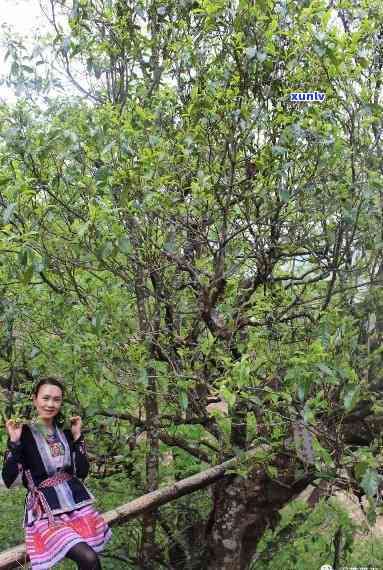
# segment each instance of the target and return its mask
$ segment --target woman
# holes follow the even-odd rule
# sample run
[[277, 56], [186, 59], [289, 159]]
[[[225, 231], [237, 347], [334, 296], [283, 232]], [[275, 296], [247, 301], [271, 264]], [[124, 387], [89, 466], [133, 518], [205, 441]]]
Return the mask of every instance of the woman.
[[23, 528], [25, 529], [26, 549], [30, 559], [32, 570], [45, 570], [52, 567], [65, 557], [75, 560], [80, 570], [101, 570], [100, 560], [96, 553], [101, 551], [111, 536], [111, 531], [101, 516], [91, 505], [95, 498], [81, 481], [88, 475], [89, 467], [84, 440], [81, 431], [81, 419], [79, 415], [71, 418], [71, 430], [60, 430], [60, 409], [63, 401], [64, 387], [58, 380], [49, 377], [40, 380], [33, 392], [33, 401], [38, 417], [29, 424], [18, 424], [12, 420], [6, 420], [6, 428], [9, 436], [2, 473], [5, 486], [10, 487], [21, 470], [23, 484], [29, 491], [26, 497]]

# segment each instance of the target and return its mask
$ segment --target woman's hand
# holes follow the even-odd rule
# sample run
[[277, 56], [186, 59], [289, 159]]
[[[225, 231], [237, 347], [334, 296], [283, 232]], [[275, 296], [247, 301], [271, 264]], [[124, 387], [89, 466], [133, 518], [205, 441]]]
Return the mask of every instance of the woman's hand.
[[20, 440], [22, 431], [23, 423], [22, 421], [18, 421], [13, 419], [8, 419], [5, 424], [7, 432], [8, 432], [10, 439], [12, 442], [16, 443]]
[[81, 434], [82, 421], [80, 416], [74, 416], [70, 418], [71, 428], [72, 435], [74, 440], [77, 440]]

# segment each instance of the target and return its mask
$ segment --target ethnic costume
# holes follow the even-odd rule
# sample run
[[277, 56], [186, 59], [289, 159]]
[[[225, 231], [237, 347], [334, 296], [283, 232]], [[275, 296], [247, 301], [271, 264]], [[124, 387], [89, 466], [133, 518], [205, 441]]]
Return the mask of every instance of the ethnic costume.
[[84, 540], [96, 552], [101, 552], [112, 534], [110, 529], [102, 517], [92, 506], [94, 497], [80, 479], [85, 479], [89, 471], [89, 464], [82, 434], [75, 442], [70, 430], [61, 430], [55, 426], [55, 432], [51, 435], [44, 436], [40, 428], [32, 423], [23, 425], [20, 441], [14, 444], [9, 438], [3, 466], [2, 475], [5, 485], [10, 487], [21, 471], [23, 484], [28, 490], [25, 503], [23, 527], [25, 530], [26, 550], [30, 558], [32, 570], [47, 570], [62, 560], [71, 548]]

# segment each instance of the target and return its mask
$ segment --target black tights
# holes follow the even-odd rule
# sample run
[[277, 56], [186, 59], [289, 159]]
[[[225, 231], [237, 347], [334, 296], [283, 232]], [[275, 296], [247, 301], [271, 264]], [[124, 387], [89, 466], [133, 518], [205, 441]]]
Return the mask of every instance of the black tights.
[[77, 563], [79, 570], [102, 570], [99, 558], [94, 550], [85, 542], [82, 542], [77, 544], [69, 550], [66, 556]]

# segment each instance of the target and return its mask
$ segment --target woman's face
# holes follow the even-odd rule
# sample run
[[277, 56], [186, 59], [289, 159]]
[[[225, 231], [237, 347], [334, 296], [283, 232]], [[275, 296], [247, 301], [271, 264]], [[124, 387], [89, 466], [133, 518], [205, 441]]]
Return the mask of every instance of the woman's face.
[[33, 402], [36, 408], [39, 417], [44, 420], [49, 422], [59, 413], [62, 403], [62, 392], [60, 388], [54, 385], [45, 384], [41, 386], [38, 392], [37, 397], [33, 395]]

